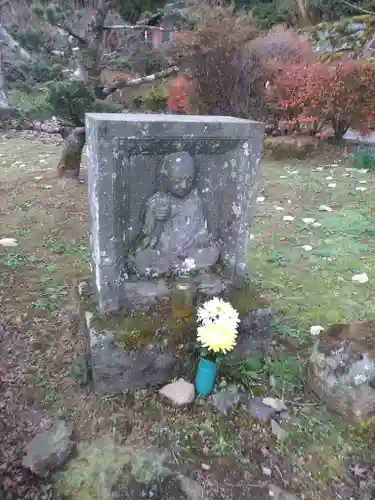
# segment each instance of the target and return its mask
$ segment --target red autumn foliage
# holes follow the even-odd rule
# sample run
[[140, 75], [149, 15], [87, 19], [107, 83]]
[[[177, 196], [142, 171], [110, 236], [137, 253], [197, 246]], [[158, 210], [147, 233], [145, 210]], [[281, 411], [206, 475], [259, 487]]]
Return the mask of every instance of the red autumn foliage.
[[276, 113], [290, 120], [303, 114], [318, 115], [323, 123], [331, 124], [336, 139], [341, 139], [350, 126], [365, 134], [369, 132], [370, 117], [375, 115], [375, 65], [369, 61], [351, 60], [347, 60], [333, 64], [316, 63], [312, 64], [286, 65], [278, 73], [269, 92], [269, 98], [273, 105]]

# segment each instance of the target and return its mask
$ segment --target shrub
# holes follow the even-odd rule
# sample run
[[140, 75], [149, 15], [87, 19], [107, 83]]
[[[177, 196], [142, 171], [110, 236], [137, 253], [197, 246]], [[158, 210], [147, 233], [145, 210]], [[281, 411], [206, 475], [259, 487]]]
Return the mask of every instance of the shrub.
[[347, 60], [341, 62], [329, 64], [319, 63], [307, 65], [302, 64], [288, 66], [284, 64], [284, 70], [277, 75], [269, 97], [274, 107], [280, 109], [288, 119], [302, 114], [319, 115], [323, 123], [330, 123], [333, 128], [335, 138], [340, 141], [350, 126], [368, 134], [371, 117], [375, 114], [375, 65], [369, 61]]
[[255, 49], [260, 58], [268, 64], [273, 63], [273, 67], [288, 63], [292, 64], [313, 63], [315, 60], [315, 54], [311, 44], [303, 40], [294, 30], [285, 28], [284, 26], [276, 26], [265, 34], [258, 37], [251, 42], [251, 47]]
[[212, 11], [211, 16], [199, 23], [195, 32], [187, 32], [177, 37], [174, 43], [175, 55], [182, 70], [188, 69], [194, 83], [192, 90], [192, 107], [200, 114], [218, 114], [259, 119], [264, 117], [266, 104], [265, 95], [265, 87], [266, 75], [260, 59], [255, 50], [250, 47], [248, 42], [254, 38], [256, 34], [249, 17], [241, 14], [235, 14], [232, 9], [217, 8]]
[[32, 62], [24, 66], [25, 71], [28, 75], [28, 79], [35, 82], [40, 83], [44, 83], [56, 80], [62, 80], [62, 70], [63, 68], [61, 64], [50, 64], [42, 58], [38, 58], [33, 60]]
[[140, 88], [140, 89], [134, 96], [132, 100], [133, 106], [137, 109], [142, 109], [150, 111], [160, 111], [165, 110], [167, 103], [168, 96], [169, 92], [169, 87], [165, 82], [160, 82], [149, 87]]
[[83, 126], [86, 112], [116, 112], [121, 110], [122, 106], [109, 102], [96, 99], [94, 90], [82, 81], [62, 81], [64, 82], [50, 83], [48, 86], [48, 95], [46, 100], [46, 104], [55, 116], [71, 121], [75, 126]]

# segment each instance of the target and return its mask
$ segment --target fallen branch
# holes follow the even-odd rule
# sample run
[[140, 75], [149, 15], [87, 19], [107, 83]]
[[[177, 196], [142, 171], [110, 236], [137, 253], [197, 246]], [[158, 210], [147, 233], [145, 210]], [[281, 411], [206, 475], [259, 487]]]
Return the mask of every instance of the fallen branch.
[[356, 5], [346, 0], [341, 0], [342, 2], [353, 9], [354, 9], [363, 13], [368, 14], [374, 16], [375, 16], [375, 13], [367, 10], [362, 7]]
[[156, 26], [150, 26], [146, 24], [138, 24], [134, 25], [114, 25], [110, 26], [106, 25], [102, 28], [106, 30], [117, 29], [137, 29], [145, 30], [166, 31], [173, 31], [169, 28], [162, 27]]
[[79, 43], [83, 45], [87, 45], [87, 40], [76, 33], [68, 26], [64, 24], [62, 25], [63, 24], [54, 23], [55, 26], [60, 29], [66, 32], [66, 33], [74, 38], [79, 41]]
[[160, 71], [153, 74], [142, 77], [137, 78], [130, 80], [121, 79], [107, 87], [102, 91], [107, 95], [112, 93], [117, 90], [123, 88], [130, 86], [141, 85], [141, 84], [151, 82], [156, 80], [162, 78], [169, 76], [173, 74], [178, 73], [179, 69], [176, 65], [165, 70]]

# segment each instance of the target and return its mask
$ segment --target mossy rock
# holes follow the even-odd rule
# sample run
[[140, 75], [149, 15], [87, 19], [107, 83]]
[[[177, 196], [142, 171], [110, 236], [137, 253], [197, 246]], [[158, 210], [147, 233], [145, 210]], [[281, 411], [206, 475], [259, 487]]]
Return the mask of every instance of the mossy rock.
[[165, 466], [167, 455], [155, 449], [141, 450], [118, 445], [112, 439], [105, 437], [90, 443], [84, 443], [79, 446], [77, 457], [70, 461], [66, 469], [56, 475], [55, 496], [56, 500], [114, 500], [120, 498], [141, 498], [145, 495], [147, 499], [158, 488], [159, 479], [170, 471]]

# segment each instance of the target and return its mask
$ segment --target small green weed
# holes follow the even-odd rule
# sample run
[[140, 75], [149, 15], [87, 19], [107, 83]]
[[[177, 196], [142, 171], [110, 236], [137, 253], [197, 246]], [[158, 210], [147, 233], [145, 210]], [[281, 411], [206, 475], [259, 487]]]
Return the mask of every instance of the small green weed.
[[267, 257], [266, 262], [274, 265], [277, 267], [283, 267], [285, 266], [284, 257], [280, 252], [276, 252], [276, 251], [272, 253]]
[[21, 268], [24, 264], [25, 260], [23, 256], [19, 254], [14, 254], [10, 253], [5, 255], [5, 256], [2, 260], [3, 265], [11, 269], [17, 269]]
[[277, 396], [284, 398], [293, 394], [301, 386], [303, 377], [303, 367], [300, 361], [294, 358], [287, 358], [278, 360], [266, 359], [266, 368], [274, 391]]
[[54, 252], [60, 254], [70, 253], [69, 252], [69, 245], [63, 240], [59, 238], [54, 237], [51, 235], [47, 235], [42, 241], [42, 246], [45, 248], [50, 249]]
[[261, 359], [253, 357], [245, 359], [234, 365], [229, 367], [225, 370], [225, 374], [229, 379], [238, 384], [243, 386], [245, 389], [249, 389], [255, 385], [261, 378], [263, 371], [264, 366]]

